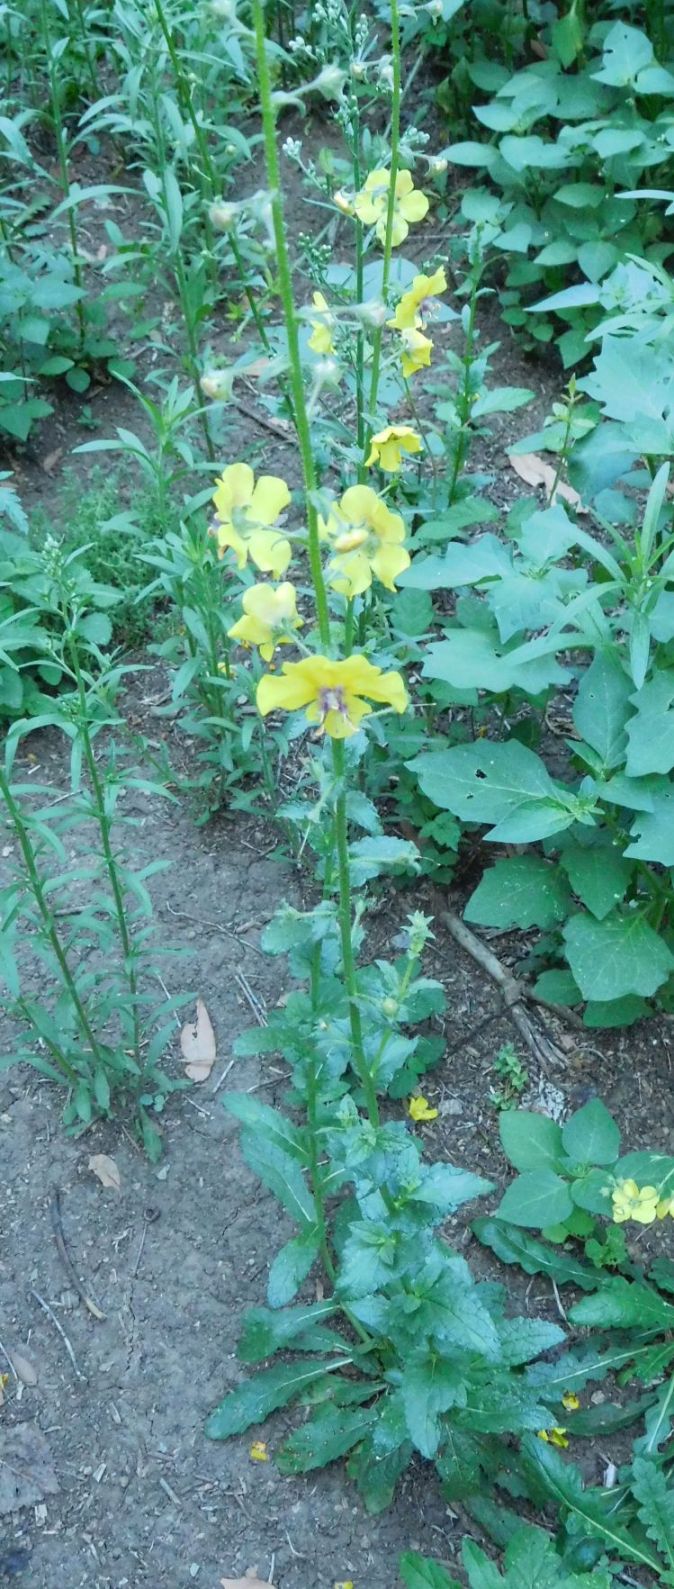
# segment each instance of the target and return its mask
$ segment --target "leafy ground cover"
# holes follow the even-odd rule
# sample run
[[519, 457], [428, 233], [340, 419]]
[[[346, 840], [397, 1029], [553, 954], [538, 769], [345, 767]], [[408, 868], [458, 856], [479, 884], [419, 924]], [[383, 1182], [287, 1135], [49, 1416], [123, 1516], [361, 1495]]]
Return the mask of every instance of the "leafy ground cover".
[[[444, 3], [358, 15], [332, 0], [304, 16], [279, 8], [117, 3], [113, 14], [43, 0], [3, 19], [8, 94], [2, 256], [4, 487], [0, 701], [7, 728], [0, 788], [6, 825], [0, 946], [7, 1026], [4, 1122], [19, 1180], [2, 1336], [0, 1511], [13, 1520], [2, 1571], [52, 1583], [77, 1535], [79, 1581], [262, 1581], [291, 1586], [558, 1584], [586, 1589], [674, 1580], [670, 1471], [672, 1132], [662, 1108], [674, 963], [671, 915], [671, 285], [668, 234], [671, 75], [667, 9], [606, 13]], [[72, 1467], [49, 1437], [73, 1382], [81, 1408]], [[40, 1110], [48, 1121], [46, 1156], [33, 1143]], [[114, 1375], [110, 1419], [99, 1389]], [[126, 1518], [109, 1528], [111, 1494]], [[54, 1505], [68, 1534], [47, 1527]]]

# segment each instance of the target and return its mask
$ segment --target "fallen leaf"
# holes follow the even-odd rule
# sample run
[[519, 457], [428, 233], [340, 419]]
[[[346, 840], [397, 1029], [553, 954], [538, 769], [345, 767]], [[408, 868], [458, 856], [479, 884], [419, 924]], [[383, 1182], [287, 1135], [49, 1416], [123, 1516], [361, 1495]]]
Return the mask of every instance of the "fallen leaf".
[[56, 1494], [59, 1488], [53, 1466], [50, 1447], [41, 1431], [29, 1422], [0, 1430], [0, 1516], [6, 1515], [22, 1507], [38, 1505], [46, 1495]]
[[180, 1046], [186, 1065], [186, 1075], [196, 1083], [204, 1082], [209, 1076], [216, 1058], [216, 1042], [213, 1027], [206, 1007], [202, 999], [198, 997], [196, 1005], [196, 1021], [186, 1023], [182, 1028], [180, 1035]]
[[45, 456], [42, 462], [42, 470], [47, 474], [51, 474], [63, 455], [63, 448], [59, 447]]
[[0, 1408], [3, 1404], [5, 1399], [4, 1391], [10, 1381], [10, 1374], [0, 1372]]
[[[556, 467], [548, 463], [536, 453], [526, 453], [522, 454], [508, 454], [510, 465], [518, 476], [527, 484], [534, 487], [543, 485], [549, 497], [555, 481]], [[579, 513], [586, 513], [587, 509], [582, 504], [579, 493], [569, 484], [560, 479], [555, 487], [552, 503], [558, 498], [574, 506]]]
[[221, 1585], [221, 1589], [273, 1589], [273, 1585], [270, 1585], [270, 1580], [262, 1580], [256, 1575], [249, 1571], [241, 1578], [235, 1580], [224, 1578], [220, 1581]]
[[25, 1386], [30, 1387], [35, 1386], [38, 1381], [38, 1374], [33, 1364], [28, 1358], [18, 1351], [10, 1351], [10, 1356], [13, 1368], [17, 1377]]
[[121, 1178], [119, 1169], [114, 1159], [104, 1154], [98, 1154], [90, 1157], [88, 1161], [88, 1169], [97, 1176], [104, 1188], [121, 1192]]

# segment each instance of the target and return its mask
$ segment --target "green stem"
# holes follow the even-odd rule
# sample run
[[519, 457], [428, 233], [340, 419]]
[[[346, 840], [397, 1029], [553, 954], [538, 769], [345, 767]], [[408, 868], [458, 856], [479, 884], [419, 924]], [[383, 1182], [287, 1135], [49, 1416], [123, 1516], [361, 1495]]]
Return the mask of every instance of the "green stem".
[[[306, 1073], [309, 1167], [310, 1176], [317, 1215], [317, 1222], [320, 1238], [322, 1260], [329, 1279], [334, 1284], [336, 1272], [328, 1240], [322, 1175], [319, 1161], [318, 1140], [318, 1120], [317, 1111], [318, 1099], [317, 1076], [313, 1055], [308, 1061]], [[317, 1018], [319, 1008], [321, 943], [314, 945], [312, 953], [310, 993], [313, 1013]]]
[[81, 43], [86, 62], [94, 99], [99, 98], [99, 89], [94, 57], [91, 51], [84, 12], [81, 0], [75, 0], [75, 9], [77, 13]]
[[[65, 200], [71, 196], [66, 136], [60, 106], [59, 89], [55, 74], [51, 38], [48, 21], [46, 0], [43, 0], [41, 15], [50, 91], [53, 126], [57, 149], [63, 196]], [[67, 217], [74, 277], [76, 286], [83, 295], [82, 272], [78, 246], [75, 206], [71, 204], [67, 212]], [[85, 338], [85, 314], [82, 294], [78, 299], [75, 306], [79, 331], [79, 349], [83, 349]]]
[[470, 442], [471, 380], [472, 366], [474, 362], [474, 352], [476, 317], [479, 286], [482, 274], [482, 266], [476, 265], [474, 272], [469, 303], [469, 313], [465, 336], [465, 346], [463, 360], [463, 379], [461, 391], [457, 398], [457, 408], [460, 424], [449, 487], [448, 506], [452, 505], [457, 483], [468, 453]]
[[134, 948], [128, 928], [124, 896], [117, 863], [112, 846], [110, 818], [106, 807], [105, 792], [97, 767], [89, 726], [89, 708], [86, 689], [81, 667], [77, 643], [71, 630], [67, 641], [77, 686], [80, 708], [79, 728], [87, 768], [91, 784], [104, 858], [112, 893], [124, 963], [124, 971], [128, 982], [132, 1013], [134, 1058], [140, 1071], [141, 1062], [137, 975], [134, 963]]
[[[393, 225], [395, 212], [396, 184], [399, 164], [400, 121], [401, 99], [401, 56], [398, 0], [391, 0], [391, 42], [393, 73], [393, 82], [391, 116], [391, 150], [390, 173], [382, 274], [381, 297], [385, 304], [388, 290], [392, 252]], [[374, 425], [379, 384], [383, 329], [383, 325], [377, 327], [373, 339], [372, 367], [369, 399], [367, 437], [364, 450], [366, 455], [369, 448], [369, 441]]]
[[58, 965], [63, 982], [76, 1012], [81, 1029], [85, 1036], [97, 1065], [104, 1069], [104, 1062], [86, 1011], [76, 987], [40, 878], [28, 830], [3, 769], [0, 766], [0, 795], [4, 799], [19, 845], [28, 876], [32, 893], [44, 925], [47, 936]]
[[351, 1064], [362, 1085], [368, 1116], [373, 1125], [379, 1125], [379, 1114], [375, 1085], [367, 1063], [364, 1047], [361, 1017], [358, 999], [355, 961], [352, 938], [352, 911], [345, 778], [345, 754], [343, 741], [332, 739], [333, 766], [337, 788], [335, 808], [335, 832], [338, 866], [339, 898], [339, 922], [344, 982], [348, 1000], [352, 1050]]
[[267, 55], [263, 0], [252, 0], [252, 12], [255, 32], [257, 68], [268, 188], [270, 192], [280, 294], [283, 308], [289, 359], [289, 379], [293, 402], [295, 423], [302, 466], [306, 502], [309, 560], [315, 595], [319, 632], [322, 645], [328, 646], [330, 638], [329, 612], [321, 558], [317, 508], [315, 502], [317, 480], [304, 389], [297, 322], [293, 297], [290, 262], [286, 238], [279, 163], [276, 139], [276, 120]]
[[[174, 256], [174, 267], [181, 308], [187, 336], [189, 359], [188, 359], [190, 375], [195, 387], [197, 398], [200, 390], [200, 376], [198, 346], [193, 314], [192, 302], [181, 253], [179, 247]], [[204, 438], [207, 455], [210, 461], [214, 461], [215, 453], [205, 410], [200, 408], [199, 417]]]

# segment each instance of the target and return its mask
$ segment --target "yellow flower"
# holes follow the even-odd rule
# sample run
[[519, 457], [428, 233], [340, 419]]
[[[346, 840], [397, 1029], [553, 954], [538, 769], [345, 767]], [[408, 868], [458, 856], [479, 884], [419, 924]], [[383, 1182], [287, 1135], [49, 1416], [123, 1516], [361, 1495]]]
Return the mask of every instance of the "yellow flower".
[[275, 476], [260, 476], [256, 484], [253, 471], [247, 463], [237, 463], [227, 467], [217, 481], [213, 501], [217, 512], [213, 531], [221, 556], [228, 547], [234, 551], [239, 568], [244, 568], [249, 557], [260, 570], [278, 579], [285, 573], [292, 555], [290, 542], [273, 526], [290, 501], [290, 493], [286, 482]]
[[287, 631], [301, 628], [303, 621], [297, 613], [295, 589], [291, 583], [285, 582], [276, 589], [266, 583], [259, 583], [249, 588], [243, 593], [242, 602], [244, 615], [228, 631], [229, 638], [235, 639], [248, 646], [257, 645], [264, 660], [269, 662], [277, 644], [289, 644], [291, 637]]
[[282, 676], [265, 675], [258, 684], [256, 697], [259, 711], [264, 716], [276, 709], [292, 711], [304, 708], [308, 722], [317, 724], [319, 733], [326, 732], [331, 738], [342, 739], [355, 734], [363, 718], [373, 710], [362, 697], [388, 703], [398, 712], [404, 712], [407, 705], [407, 696], [402, 676], [397, 672], [384, 673], [360, 654], [338, 661], [317, 655], [283, 665]]
[[438, 1117], [438, 1109], [431, 1106], [426, 1098], [422, 1095], [415, 1095], [408, 1100], [407, 1111], [410, 1118], [415, 1122], [432, 1120]]
[[414, 328], [409, 328], [402, 332], [401, 341], [402, 345], [401, 360], [403, 377], [407, 378], [423, 367], [430, 366], [433, 342], [419, 330]]
[[251, 1460], [259, 1462], [267, 1462], [269, 1458], [266, 1442], [260, 1441], [255, 1441], [251, 1446], [249, 1452], [249, 1456]]
[[651, 1224], [656, 1217], [659, 1195], [656, 1187], [648, 1186], [641, 1189], [632, 1179], [620, 1181], [612, 1194], [613, 1221], [617, 1223], [633, 1220], [641, 1224]]
[[425, 316], [430, 307], [429, 300], [448, 290], [445, 269], [441, 267], [432, 276], [422, 274], [415, 276], [410, 287], [402, 296], [397, 306], [394, 316], [387, 323], [390, 327], [402, 331], [423, 325]]
[[330, 312], [327, 301], [321, 292], [317, 291], [313, 294], [313, 306], [319, 313], [321, 318], [311, 319], [312, 334], [307, 345], [315, 352], [323, 356], [335, 353], [332, 330], [334, 323], [334, 318]]
[[580, 1401], [578, 1396], [574, 1392], [568, 1391], [562, 1395], [562, 1404], [567, 1411], [577, 1411], [580, 1407]]
[[658, 1202], [656, 1211], [658, 1219], [663, 1219], [668, 1215], [674, 1217], [674, 1195], [669, 1194]]
[[331, 539], [334, 551], [329, 564], [330, 583], [333, 588], [350, 598], [361, 594], [370, 587], [374, 576], [389, 590], [395, 590], [394, 580], [410, 565], [410, 558], [403, 546], [405, 527], [400, 515], [393, 513], [379, 495], [369, 486], [357, 485], [347, 489], [333, 509], [328, 520], [319, 522], [320, 531]]
[[344, 1581], [334, 1584], [334, 1589], [354, 1589], [354, 1584], [352, 1580]]
[[556, 1426], [549, 1430], [539, 1430], [537, 1433], [538, 1438], [545, 1443], [549, 1443], [559, 1448], [564, 1449], [569, 1446], [569, 1441], [567, 1437], [565, 1428]]
[[394, 472], [401, 468], [401, 456], [403, 452], [413, 454], [422, 450], [422, 443], [420, 437], [411, 427], [404, 425], [389, 425], [372, 437], [370, 454], [366, 460], [368, 467], [378, 461], [380, 468], [387, 472]]
[[[385, 169], [377, 169], [369, 173], [362, 190], [354, 196], [353, 208], [357, 217], [366, 225], [374, 225], [377, 237], [381, 244], [385, 242], [390, 183], [390, 172]], [[396, 176], [393, 216], [392, 245], [397, 246], [405, 240], [409, 231], [409, 225], [422, 220], [428, 211], [429, 201], [423, 192], [414, 189], [411, 173], [403, 169]]]

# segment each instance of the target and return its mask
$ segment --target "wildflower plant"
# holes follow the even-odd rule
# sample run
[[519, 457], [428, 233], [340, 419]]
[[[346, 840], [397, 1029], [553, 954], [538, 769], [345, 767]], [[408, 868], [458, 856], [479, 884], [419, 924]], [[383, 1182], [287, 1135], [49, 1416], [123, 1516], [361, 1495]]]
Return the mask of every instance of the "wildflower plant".
[[[281, 1052], [291, 1068], [290, 1115], [239, 1092], [228, 1095], [225, 1106], [241, 1123], [241, 1149], [248, 1165], [277, 1196], [295, 1229], [271, 1265], [266, 1305], [247, 1314], [238, 1354], [255, 1365], [290, 1347], [296, 1358], [263, 1368], [226, 1397], [209, 1419], [206, 1432], [217, 1440], [245, 1430], [292, 1400], [308, 1400], [314, 1410], [275, 1456], [283, 1473], [306, 1471], [349, 1453], [349, 1471], [373, 1512], [387, 1504], [415, 1449], [438, 1465], [449, 1495], [479, 1489], [495, 1463], [501, 1436], [556, 1427], [543, 1399], [527, 1388], [522, 1365], [563, 1338], [556, 1323], [506, 1318], [502, 1293], [476, 1287], [466, 1262], [436, 1234], [446, 1216], [490, 1188], [477, 1175], [444, 1162], [426, 1163], [421, 1135], [438, 1117], [438, 1107], [420, 1091], [419, 1078], [444, 1052], [439, 1030], [414, 1031], [443, 1012], [444, 989], [421, 969], [433, 926], [418, 910], [407, 916], [394, 959], [365, 959], [368, 889], [382, 873], [415, 873], [421, 859], [414, 843], [387, 834], [361, 783], [372, 751], [410, 712], [410, 687], [404, 676], [405, 649], [387, 615], [409, 560], [402, 488], [405, 464], [424, 448], [418, 429], [393, 415], [384, 372], [415, 353], [406, 333], [425, 335], [427, 302], [445, 290], [444, 273], [411, 273], [408, 298], [391, 284], [393, 249], [429, 206], [402, 163], [398, 0], [391, 5], [391, 140], [367, 172], [360, 110], [344, 115], [351, 141], [351, 198], [335, 201], [355, 235], [354, 276], [350, 294], [336, 301], [322, 284], [304, 310], [294, 304], [275, 126], [281, 96], [273, 88], [262, 0], [252, 2], [269, 196], [283, 314], [284, 380], [296, 429], [302, 487], [294, 497], [280, 475], [257, 478], [246, 465], [228, 462], [216, 487], [211, 537], [232, 579], [249, 580], [227, 638], [260, 651], [264, 670], [251, 661], [261, 722], [286, 717], [307, 748], [300, 793], [279, 808], [317, 855], [324, 896], [310, 912], [283, 907], [264, 932], [263, 947], [271, 955], [288, 954], [294, 989], [264, 1027], [237, 1039], [237, 1053]], [[326, 480], [324, 442], [332, 421], [321, 413], [314, 358], [341, 361], [342, 346], [356, 408], [350, 431], [337, 427], [342, 490]], [[320, 1262], [327, 1294], [320, 1303], [296, 1302], [300, 1288]], [[365, 275], [369, 249], [377, 249], [378, 308], [366, 314]], [[328, 14], [339, 19], [349, 37], [352, 20], [335, 4]]]
[[[173, 1081], [159, 1068], [178, 1002], [155, 990], [157, 947], [152, 940], [152, 901], [146, 885], [163, 861], [132, 872], [117, 844], [124, 794], [132, 788], [155, 794], [167, 793], [123, 767], [111, 734], [122, 725], [114, 703], [125, 668], [103, 653], [112, 629], [105, 607], [115, 604], [117, 592], [81, 578], [78, 551], [66, 556], [54, 540], [45, 541], [41, 613], [49, 613], [53, 626], [42, 638], [44, 663], [59, 672], [60, 696], [44, 699], [39, 714], [18, 718], [8, 735], [0, 775], [0, 800], [13, 858], [12, 876], [0, 895], [0, 968], [6, 991], [4, 1005], [17, 1027], [17, 1037], [3, 1065], [22, 1059], [68, 1091], [63, 1120], [73, 1130], [125, 1109], [151, 1158], [162, 1152], [156, 1120], [170, 1092], [184, 1083]], [[25, 736], [46, 726], [59, 731], [70, 748], [70, 788], [61, 794], [16, 775]], [[42, 983], [38, 996], [29, 957], [35, 954]], [[65, 839], [80, 851], [75, 868], [69, 862]], [[102, 754], [93, 748], [100, 735], [109, 741]]]

